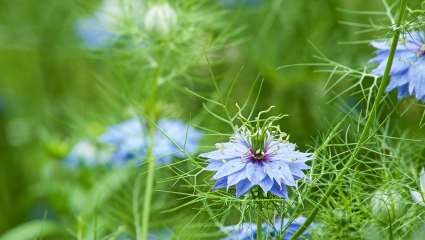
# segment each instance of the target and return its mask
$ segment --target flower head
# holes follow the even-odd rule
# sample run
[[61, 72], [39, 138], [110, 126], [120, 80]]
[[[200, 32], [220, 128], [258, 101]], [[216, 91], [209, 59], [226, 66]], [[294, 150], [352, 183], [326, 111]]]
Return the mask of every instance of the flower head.
[[[274, 225], [264, 224], [262, 226], [262, 235], [268, 239], [277, 240], [278, 238], [284, 240], [289, 240], [292, 236], [305, 221], [305, 217], [297, 217], [293, 222], [289, 222], [288, 219], [280, 220], [282, 219], [276, 219]], [[257, 238], [257, 228], [256, 224], [252, 223], [244, 223], [238, 225], [223, 227], [221, 230], [229, 235], [222, 240], [252, 240]], [[302, 235], [303, 239], [309, 236], [309, 228]]]
[[246, 193], [253, 187], [259, 185], [264, 192], [270, 192], [275, 195], [284, 198], [288, 198], [287, 186], [297, 187], [296, 180], [303, 178], [305, 176], [302, 170], [311, 168], [305, 162], [313, 159], [312, 153], [304, 153], [296, 150], [296, 145], [288, 142], [282, 138], [283, 135], [267, 128], [259, 128], [256, 132], [243, 127], [231, 137], [230, 142], [216, 144], [217, 150], [210, 152], [201, 154], [200, 156], [208, 159], [209, 164], [206, 168], [206, 170], [217, 172], [212, 178], [217, 180], [215, 188], [228, 188], [234, 185], [236, 186], [236, 196], [239, 197]]
[[[411, 32], [406, 35], [406, 39], [398, 44], [395, 54], [392, 68], [390, 73], [391, 79], [386, 91], [388, 92], [397, 89], [398, 91], [398, 97], [401, 98], [408, 96], [415, 96], [417, 99], [425, 102], [425, 40], [423, 32]], [[378, 64], [372, 73], [379, 76], [383, 76], [390, 51], [390, 45], [388, 41], [371, 41], [372, 46], [376, 48], [376, 57], [369, 61]]]
[[150, 7], [146, 13], [144, 19], [144, 26], [147, 31], [161, 35], [165, 35], [169, 33], [176, 24], [177, 22], [177, 16], [175, 11], [169, 4], [165, 3], [166, 4], [157, 4]]
[[[115, 153], [112, 161], [117, 165], [121, 165], [124, 164], [130, 160], [136, 160], [141, 161], [146, 156], [148, 148], [151, 145], [147, 128], [141, 121], [139, 118], [134, 118], [110, 127], [100, 138], [101, 142], [115, 146]], [[190, 154], [194, 153], [197, 150], [198, 142], [202, 136], [202, 133], [180, 121], [167, 119], [163, 119], [158, 122], [158, 127], [155, 133], [153, 145], [153, 154], [159, 164], [169, 163], [173, 157], [184, 157], [184, 152], [181, 151], [182, 149]]]
[[143, 8], [141, 1], [135, 0], [104, 0], [98, 10], [91, 16], [82, 19], [77, 22], [76, 27], [77, 32], [85, 43], [90, 48], [101, 48], [106, 47], [115, 41], [124, 33], [125, 29], [140, 27], [141, 21], [139, 16], [142, 14]]
[[425, 206], [425, 171], [423, 168], [420, 173], [419, 182], [419, 192], [417, 191], [411, 191], [411, 195], [413, 200], [419, 205], [421, 206]]

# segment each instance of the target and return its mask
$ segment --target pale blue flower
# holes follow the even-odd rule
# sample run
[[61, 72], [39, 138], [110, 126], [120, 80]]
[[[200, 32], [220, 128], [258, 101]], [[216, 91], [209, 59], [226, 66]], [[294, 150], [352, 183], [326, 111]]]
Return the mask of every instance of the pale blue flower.
[[[185, 157], [184, 151], [192, 155], [197, 150], [199, 141], [202, 136], [201, 132], [193, 128], [178, 120], [163, 119], [158, 122], [158, 126], [155, 133], [153, 147], [153, 154], [159, 164], [165, 164], [170, 162], [173, 157], [177, 157], [181, 158]], [[115, 146], [115, 153], [113, 159], [114, 164], [119, 165], [124, 164], [131, 160], [142, 161], [146, 155], [150, 144], [149, 132], [147, 126], [141, 122], [142, 120], [138, 118], [134, 118], [110, 127], [100, 138], [100, 142]]]
[[77, 33], [84, 42], [87, 47], [93, 49], [104, 48], [109, 46], [126, 34], [130, 31], [137, 29], [141, 26], [142, 21], [140, 20], [143, 13], [143, 5], [141, 1], [137, 0], [103, 0], [98, 9], [90, 16], [78, 20], [75, 27]]
[[[284, 219], [283, 222], [279, 219], [276, 219], [274, 225], [266, 224], [262, 224], [262, 236], [264, 239], [277, 240], [279, 239], [284, 240], [289, 240], [292, 236], [305, 221], [305, 217], [299, 217], [289, 223], [288, 219]], [[253, 223], [244, 223], [238, 225], [223, 227], [222, 230], [225, 233], [229, 235], [221, 240], [253, 240], [257, 239], [257, 225]], [[309, 237], [310, 226], [303, 234], [301, 240]]]
[[[386, 90], [388, 92], [397, 89], [399, 99], [408, 96], [413, 96], [420, 100], [425, 102], [425, 41], [423, 32], [414, 32], [406, 34], [406, 38], [399, 43], [396, 50], [392, 67], [390, 74], [391, 78], [390, 82]], [[383, 76], [390, 51], [390, 41], [371, 41], [372, 46], [376, 48], [376, 57], [369, 61], [379, 65], [374, 69], [372, 73], [379, 76]]]
[[[265, 138], [261, 140], [260, 144], [253, 139], [253, 135], [248, 131], [239, 131], [231, 138], [230, 142], [216, 144], [217, 150], [199, 155], [208, 159], [209, 163], [205, 170], [216, 172], [212, 179], [217, 180], [214, 188], [227, 188], [236, 185], [236, 196], [239, 197], [246, 193], [253, 187], [259, 185], [264, 192], [270, 192], [275, 195], [284, 198], [288, 198], [287, 186], [297, 187], [296, 180], [303, 178], [305, 176], [302, 170], [311, 168], [305, 162], [313, 159], [312, 153], [304, 153], [296, 150], [296, 145], [279, 139], [267, 132]], [[261, 149], [254, 146], [255, 145], [261, 146]]]
[[81, 166], [90, 167], [98, 165], [103, 165], [110, 161], [110, 153], [105, 149], [100, 149], [93, 143], [89, 140], [83, 139], [76, 144], [65, 158], [65, 165], [71, 168], [75, 168]]
[[110, 45], [117, 39], [118, 39], [118, 35], [112, 32], [105, 27], [101, 22], [99, 17], [95, 16], [84, 18], [78, 21], [76, 25], [76, 30], [78, 34], [82, 39], [87, 47], [93, 49], [102, 48], [106, 47]]

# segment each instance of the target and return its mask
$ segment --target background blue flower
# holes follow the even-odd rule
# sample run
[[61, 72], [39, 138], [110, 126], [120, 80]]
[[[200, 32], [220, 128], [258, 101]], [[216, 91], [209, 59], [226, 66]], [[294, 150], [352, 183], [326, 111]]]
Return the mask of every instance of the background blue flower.
[[210, 152], [201, 154], [200, 156], [208, 159], [209, 163], [205, 170], [214, 171], [217, 173], [212, 177], [217, 181], [214, 188], [228, 188], [234, 185], [236, 186], [236, 196], [239, 197], [246, 193], [253, 187], [259, 185], [264, 192], [270, 192], [275, 195], [284, 198], [288, 198], [287, 186], [297, 187], [296, 180], [305, 177], [302, 170], [309, 169], [305, 162], [314, 159], [311, 153], [303, 153], [295, 150], [296, 145], [285, 141], [279, 141], [269, 134], [264, 141], [264, 149], [261, 149], [260, 153], [254, 147], [251, 141], [249, 133], [243, 132], [239, 132], [232, 137], [230, 142], [216, 144], [217, 150]]
[[[282, 240], [289, 240], [292, 236], [305, 221], [305, 217], [298, 217], [293, 221], [289, 224], [288, 218], [283, 220], [279, 219], [276, 219], [274, 225], [266, 224], [262, 224], [262, 237], [266, 237], [269, 239], [277, 240], [280, 235]], [[257, 228], [256, 224], [252, 223], [244, 223], [238, 225], [223, 227], [221, 230], [229, 235], [222, 240], [255, 240], [257, 237]], [[305, 231], [300, 239], [304, 239], [309, 236], [310, 228]]]
[[[173, 157], [178, 157], [182, 158], [186, 155], [180, 150], [183, 150], [191, 155], [198, 149], [198, 142], [202, 136], [201, 132], [178, 120], [163, 119], [158, 122], [158, 126], [155, 134], [153, 146], [153, 153], [159, 164], [165, 164], [170, 162]], [[150, 145], [147, 127], [143, 124], [141, 119], [134, 118], [110, 127], [99, 139], [103, 143], [112, 145], [115, 147], [115, 151], [112, 162], [116, 165], [120, 165], [124, 164], [130, 160], [134, 160], [141, 161], [146, 156], [148, 148]]]
[[80, 20], [76, 23], [76, 30], [78, 34], [84, 42], [87, 47], [92, 49], [103, 48], [108, 46], [114, 42], [119, 36], [108, 30], [106, 26], [102, 24], [102, 23], [96, 13], [95, 15], [90, 17], [84, 18]]
[[[398, 91], [398, 97], [401, 98], [408, 96], [413, 96], [420, 100], [425, 102], [425, 41], [423, 32], [414, 32], [406, 34], [406, 39], [398, 44], [395, 54], [392, 68], [390, 73], [391, 79], [386, 91], [388, 92], [397, 89]], [[372, 46], [376, 48], [376, 57], [375, 57], [369, 61], [378, 65], [372, 72], [374, 75], [383, 76], [390, 51], [390, 45], [389, 41], [371, 41]]]

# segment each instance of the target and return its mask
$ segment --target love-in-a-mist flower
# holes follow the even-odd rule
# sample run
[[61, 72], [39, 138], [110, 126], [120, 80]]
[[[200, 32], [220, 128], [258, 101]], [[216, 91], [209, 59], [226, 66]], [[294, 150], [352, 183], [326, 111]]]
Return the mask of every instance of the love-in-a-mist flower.
[[144, 25], [146, 30], [152, 33], [163, 35], [168, 34], [175, 26], [177, 22], [177, 15], [175, 11], [169, 4], [165, 3], [161, 3], [152, 6], [148, 9], [145, 15], [144, 20]]
[[212, 179], [217, 180], [214, 188], [228, 188], [232, 186], [236, 186], [236, 196], [239, 197], [246, 193], [254, 186], [260, 186], [265, 193], [270, 192], [275, 195], [284, 198], [288, 198], [287, 186], [297, 187], [297, 180], [305, 177], [303, 170], [311, 168], [305, 162], [313, 159], [312, 153], [304, 153], [296, 150], [296, 145], [283, 139], [282, 133], [264, 128], [260, 128], [255, 131], [242, 127], [231, 137], [229, 142], [216, 144], [217, 150], [201, 154], [200, 156], [208, 159], [209, 163], [205, 170], [216, 172]]
[[[386, 90], [388, 92], [397, 89], [399, 99], [408, 96], [413, 96], [420, 100], [425, 102], [425, 41], [423, 32], [412, 32], [406, 34], [404, 39], [399, 42], [394, 57], [392, 68], [390, 73], [391, 77], [390, 82]], [[372, 46], [376, 48], [376, 57], [369, 61], [378, 64], [372, 73], [379, 76], [383, 76], [390, 51], [390, 42], [388, 41], [375, 41], [371, 42]]]
[[79, 166], [84, 166], [88, 167], [92, 166], [105, 164], [109, 162], [111, 158], [111, 153], [105, 149], [101, 150], [93, 143], [89, 140], [83, 139], [76, 144], [65, 158], [65, 165], [71, 168], [75, 168]]
[[[170, 162], [173, 157], [185, 157], [185, 152], [192, 154], [197, 150], [199, 141], [202, 136], [201, 132], [186, 124], [177, 120], [165, 119], [161, 119], [155, 132], [154, 141], [152, 145], [153, 149], [153, 154], [159, 164], [165, 164]], [[110, 127], [100, 138], [101, 142], [115, 146], [115, 153], [113, 159], [114, 164], [121, 165], [126, 163], [131, 160], [142, 161], [146, 156], [148, 149], [151, 145], [148, 129], [146, 125], [142, 123], [143, 120], [139, 118], [134, 118]]]
[[142, 25], [142, 20], [143, 8], [142, 1], [136, 0], [103, 0], [101, 5], [93, 15], [82, 19], [77, 22], [76, 27], [77, 32], [82, 39], [89, 48], [102, 48], [109, 45], [118, 39], [121, 35], [125, 34], [127, 30], [131, 31], [138, 28]]
[[[282, 219], [276, 219], [273, 225], [267, 224], [262, 224], [262, 239], [266, 239], [275, 240], [280, 239], [285, 240], [289, 240], [292, 236], [300, 227], [305, 221], [305, 217], [299, 217], [289, 223], [288, 219], [280, 220]], [[221, 231], [229, 235], [221, 240], [252, 240], [257, 239], [257, 225], [253, 223], [244, 223], [237, 225], [222, 227]], [[315, 225], [311, 225], [302, 235], [299, 239], [304, 239], [308, 237], [311, 229]]]
[[419, 180], [419, 190], [421, 191], [411, 191], [411, 195], [414, 202], [421, 206], [425, 206], [425, 171], [423, 168], [420, 173]]

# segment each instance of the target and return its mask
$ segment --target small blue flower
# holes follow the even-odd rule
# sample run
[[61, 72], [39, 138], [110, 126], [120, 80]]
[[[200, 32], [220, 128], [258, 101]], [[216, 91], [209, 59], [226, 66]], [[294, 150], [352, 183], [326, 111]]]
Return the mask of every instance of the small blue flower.
[[240, 197], [256, 185], [260, 186], [265, 193], [270, 192], [275, 195], [284, 198], [288, 198], [287, 186], [297, 187], [296, 180], [305, 177], [303, 170], [311, 168], [305, 162], [313, 159], [312, 154], [300, 152], [296, 150], [296, 145], [274, 136], [267, 131], [264, 137], [258, 141], [257, 135], [245, 130], [240, 130], [231, 138], [230, 142], [216, 144], [217, 150], [199, 155], [208, 159], [209, 163], [205, 170], [214, 171], [217, 173], [212, 177], [217, 181], [214, 189], [228, 187], [236, 185], [236, 196]]
[[[406, 39], [399, 43], [396, 50], [392, 67], [390, 74], [391, 76], [391, 80], [385, 91], [389, 92], [397, 88], [398, 92], [398, 98], [400, 99], [407, 96], [413, 96], [422, 101], [425, 102], [425, 41], [423, 32], [414, 32], [406, 34]], [[387, 41], [374, 41], [370, 44], [376, 48], [376, 57], [369, 61], [379, 65], [374, 69], [372, 73], [379, 76], [383, 76], [390, 51], [390, 43]]]
[[76, 168], [80, 166], [92, 167], [93, 166], [107, 163], [110, 159], [110, 153], [106, 150], [102, 150], [98, 149], [96, 145], [87, 139], [83, 139], [76, 144], [65, 158], [65, 165], [71, 168]]
[[77, 33], [82, 39], [88, 48], [95, 49], [108, 47], [125, 34], [130, 29], [138, 29], [141, 24], [141, 15], [143, 12], [143, 5], [141, 1], [135, 0], [103, 0], [102, 3], [96, 11], [90, 16], [78, 20], [75, 27]]
[[[202, 133], [180, 121], [167, 119], [163, 119], [158, 122], [158, 127], [155, 133], [153, 147], [153, 154], [159, 164], [165, 164], [170, 162], [173, 157], [178, 157], [182, 158], [186, 155], [180, 150], [182, 149], [189, 154], [193, 154], [197, 150], [199, 141], [202, 136]], [[150, 145], [149, 135], [147, 127], [141, 123], [142, 120], [138, 118], [134, 118], [110, 127], [100, 138], [100, 142], [115, 146], [115, 153], [113, 159], [114, 164], [121, 165], [131, 160], [141, 161], [146, 156], [148, 148]]]
[[76, 30], [78, 34], [82, 39], [88, 48], [94, 49], [103, 48], [108, 46], [114, 42], [118, 37], [117, 35], [106, 28], [101, 22], [98, 16], [95, 13], [95, 16], [84, 18], [78, 21], [76, 25]]
[[[277, 240], [278, 238], [284, 240], [289, 240], [292, 236], [305, 221], [305, 217], [297, 217], [293, 222], [289, 223], [288, 219], [284, 219], [283, 222], [279, 219], [276, 219], [274, 225], [264, 224], [262, 226], [262, 237], [265, 237], [265, 239]], [[243, 224], [231, 226], [223, 227], [222, 230], [223, 232], [229, 235], [221, 240], [255, 240], [257, 237], [257, 228], [256, 224], [252, 223], [243, 223]], [[311, 225], [303, 234], [301, 239], [309, 238], [309, 230], [311, 229]]]

